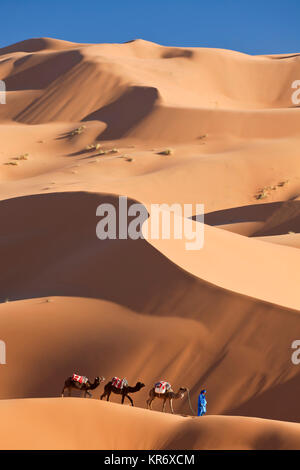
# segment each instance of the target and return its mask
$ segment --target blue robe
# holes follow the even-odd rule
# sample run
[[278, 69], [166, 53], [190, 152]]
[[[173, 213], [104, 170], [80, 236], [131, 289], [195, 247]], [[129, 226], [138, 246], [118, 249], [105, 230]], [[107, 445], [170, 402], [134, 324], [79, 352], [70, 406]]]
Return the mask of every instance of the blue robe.
[[207, 402], [206, 399], [205, 394], [201, 393], [200, 394], [198, 398], [198, 416], [201, 416], [206, 413], [206, 406]]

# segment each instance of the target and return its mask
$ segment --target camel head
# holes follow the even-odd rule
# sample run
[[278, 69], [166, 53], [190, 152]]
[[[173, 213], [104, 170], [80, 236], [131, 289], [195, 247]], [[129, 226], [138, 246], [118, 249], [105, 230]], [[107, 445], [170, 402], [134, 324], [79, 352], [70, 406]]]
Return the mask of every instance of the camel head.
[[183, 398], [185, 393], [187, 392], [187, 388], [185, 387], [180, 387], [178, 392], [180, 395], [181, 400]]
[[101, 376], [102, 377], [97, 376], [94, 381], [95, 385], [96, 383], [99, 384], [104, 381], [105, 381], [105, 377]]
[[137, 390], [139, 390], [143, 388], [144, 387], [146, 387], [144, 386], [146, 385], [141, 382], [137, 382], [136, 385]]

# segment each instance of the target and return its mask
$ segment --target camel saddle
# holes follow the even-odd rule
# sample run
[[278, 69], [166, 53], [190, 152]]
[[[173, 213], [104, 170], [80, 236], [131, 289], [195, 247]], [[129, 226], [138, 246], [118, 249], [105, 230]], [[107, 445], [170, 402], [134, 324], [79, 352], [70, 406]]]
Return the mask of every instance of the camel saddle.
[[84, 376], [81, 376], [77, 374], [73, 374], [72, 379], [73, 381], [78, 382], [81, 384], [86, 384], [88, 380], [88, 378]]
[[171, 389], [171, 384], [165, 381], [161, 381], [156, 383], [154, 389], [155, 389], [155, 393], [162, 394], [167, 393], [165, 392]]
[[118, 389], [123, 389], [124, 386], [128, 386], [128, 383], [126, 379], [125, 378], [121, 379], [117, 377], [113, 377], [112, 380], [112, 386]]

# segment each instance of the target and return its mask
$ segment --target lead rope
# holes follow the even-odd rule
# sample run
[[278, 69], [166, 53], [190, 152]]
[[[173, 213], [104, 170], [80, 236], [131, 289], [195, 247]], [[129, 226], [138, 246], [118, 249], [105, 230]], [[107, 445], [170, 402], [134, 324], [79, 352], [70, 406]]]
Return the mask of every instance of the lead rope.
[[192, 412], [196, 417], [196, 414], [192, 406], [190, 398], [190, 393], [188, 388], [187, 387], [188, 399], [189, 405]]

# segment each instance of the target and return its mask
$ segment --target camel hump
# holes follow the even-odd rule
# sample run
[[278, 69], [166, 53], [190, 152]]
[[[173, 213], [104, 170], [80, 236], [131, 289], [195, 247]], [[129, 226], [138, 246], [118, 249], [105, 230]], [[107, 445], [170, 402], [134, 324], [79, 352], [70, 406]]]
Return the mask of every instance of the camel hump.
[[171, 384], [165, 381], [160, 381], [156, 383], [154, 387], [155, 391], [155, 393], [163, 394], [167, 392], [167, 391], [171, 389]]
[[72, 381], [77, 382], [79, 382], [81, 384], [86, 384], [88, 382], [88, 378], [85, 376], [81, 376], [77, 374], [74, 373], [72, 376]]
[[113, 377], [112, 380], [112, 386], [118, 389], [123, 389], [124, 386], [128, 386], [128, 382], [126, 378], [121, 379], [118, 377]]

